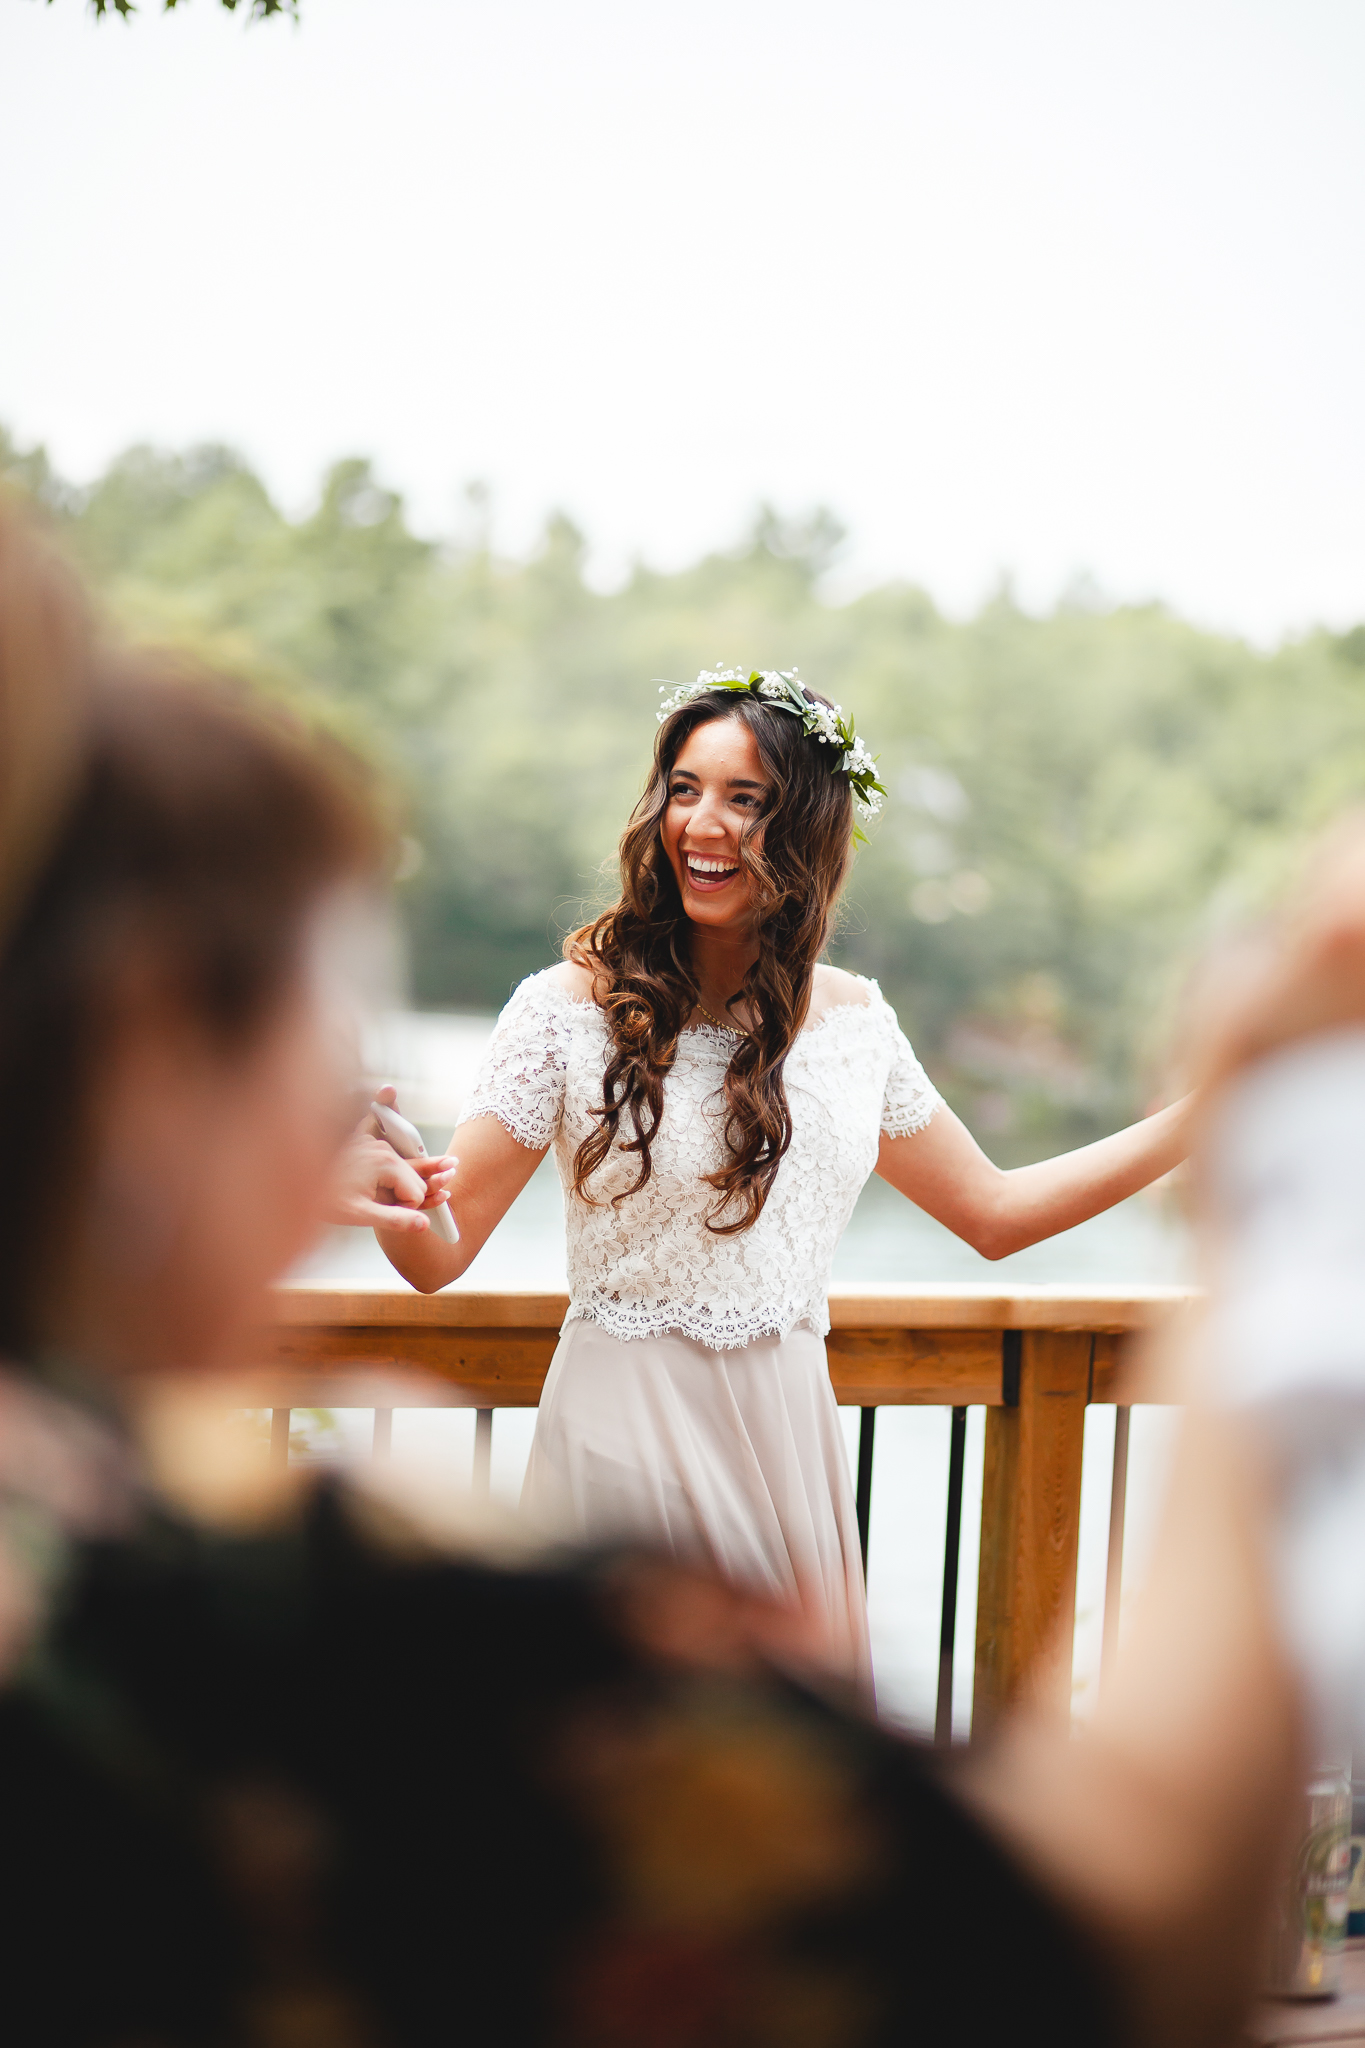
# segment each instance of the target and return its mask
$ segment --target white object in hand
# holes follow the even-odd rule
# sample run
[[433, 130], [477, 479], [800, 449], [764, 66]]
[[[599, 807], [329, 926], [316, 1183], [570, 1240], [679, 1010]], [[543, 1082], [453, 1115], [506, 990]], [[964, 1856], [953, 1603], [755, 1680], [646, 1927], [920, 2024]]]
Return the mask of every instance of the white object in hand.
[[[370, 1108], [378, 1123], [383, 1136], [397, 1154], [404, 1159], [427, 1156], [426, 1148], [416, 1127], [393, 1108], [372, 1101]], [[459, 1242], [459, 1234], [447, 1200], [436, 1208], [425, 1212], [435, 1233], [451, 1244]]]

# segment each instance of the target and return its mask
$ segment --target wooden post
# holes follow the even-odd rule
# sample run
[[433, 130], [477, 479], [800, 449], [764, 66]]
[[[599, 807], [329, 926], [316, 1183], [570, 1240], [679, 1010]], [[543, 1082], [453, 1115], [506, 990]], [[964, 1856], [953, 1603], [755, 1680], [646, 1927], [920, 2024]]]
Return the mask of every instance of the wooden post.
[[1092, 1338], [1088, 1332], [1024, 1331], [1019, 1341], [1017, 1405], [990, 1408], [986, 1422], [972, 1735], [986, 1733], [1001, 1706], [1025, 1693], [1060, 1718], [1069, 1716], [1084, 1424], [1090, 1385]]

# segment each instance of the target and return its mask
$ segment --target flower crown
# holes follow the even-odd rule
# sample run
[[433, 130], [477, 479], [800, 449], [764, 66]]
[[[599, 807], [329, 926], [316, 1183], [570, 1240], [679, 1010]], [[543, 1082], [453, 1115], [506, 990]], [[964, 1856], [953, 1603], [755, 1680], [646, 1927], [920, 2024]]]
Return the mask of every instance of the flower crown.
[[848, 774], [858, 817], [869, 820], [879, 815], [887, 791], [876, 775], [876, 760], [855, 732], [853, 720], [844, 718], [842, 707], [811, 700], [798, 678], [798, 670], [743, 672], [733, 669], [700, 672], [694, 683], [678, 685], [660, 684], [660, 694], [672, 690], [658, 712], [659, 722], [697, 697], [719, 690], [755, 695], [775, 709], [800, 718], [806, 734], [821, 744], [839, 748], [839, 757], [830, 761], [831, 772]]

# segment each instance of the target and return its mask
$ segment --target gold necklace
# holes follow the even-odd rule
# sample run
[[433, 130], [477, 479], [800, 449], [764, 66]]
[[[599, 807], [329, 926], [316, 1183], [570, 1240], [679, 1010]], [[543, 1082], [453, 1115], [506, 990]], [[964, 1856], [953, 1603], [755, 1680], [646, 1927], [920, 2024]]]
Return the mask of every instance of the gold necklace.
[[698, 996], [695, 1005], [706, 1021], [718, 1029], [737, 1035], [748, 1035], [747, 1030], [743, 1027], [733, 1024], [723, 1022], [712, 1014], [701, 1001]]

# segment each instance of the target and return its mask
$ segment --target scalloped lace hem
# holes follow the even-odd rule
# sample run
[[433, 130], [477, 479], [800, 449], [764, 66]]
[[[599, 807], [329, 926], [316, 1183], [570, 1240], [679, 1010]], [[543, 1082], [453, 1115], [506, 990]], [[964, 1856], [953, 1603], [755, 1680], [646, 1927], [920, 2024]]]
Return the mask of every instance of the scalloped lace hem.
[[521, 1121], [498, 1100], [488, 1098], [480, 1099], [476, 1097], [471, 1099], [458, 1115], [454, 1128], [458, 1129], [467, 1123], [483, 1117], [491, 1117], [501, 1123], [515, 1140], [526, 1149], [544, 1151], [553, 1143], [554, 1134], [532, 1134], [529, 1126]]
[[740, 1349], [761, 1338], [783, 1339], [799, 1327], [806, 1327], [822, 1338], [830, 1328], [828, 1316], [817, 1313], [808, 1304], [778, 1312], [769, 1307], [743, 1315], [727, 1314], [720, 1316], [702, 1309], [691, 1309], [665, 1303], [648, 1309], [601, 1301], [572, 1301], [564, 1323], [588, 1320], [623, 1342], [678, 1333], [715, 1351]]
[[927, 1127], [944, 1103], [940, 1097], [924, 1110], [905, 1115], [894, 1115], [883, 1120], [881, 1127], [882, 1134], [892, 1139], [915, 1134]]

